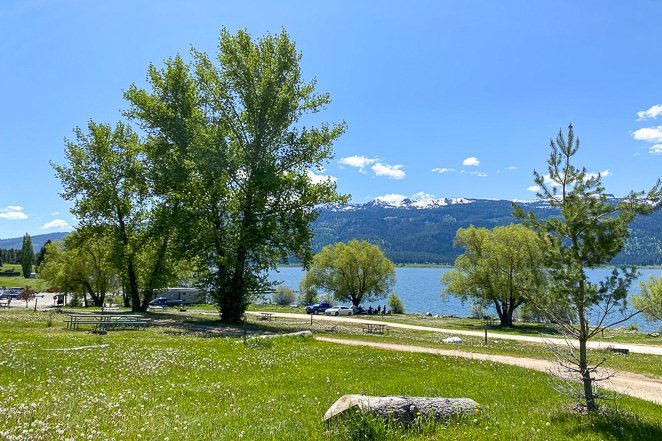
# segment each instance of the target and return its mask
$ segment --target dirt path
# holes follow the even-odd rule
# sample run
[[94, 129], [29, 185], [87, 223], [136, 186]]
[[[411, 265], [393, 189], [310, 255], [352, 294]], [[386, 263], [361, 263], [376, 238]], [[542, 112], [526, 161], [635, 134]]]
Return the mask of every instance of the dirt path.
[[[375, 322], [386, 325], [392, 328], [432, 332], [437, 332], [447, 334], [480, 337], [484, 336], [484, 331], [474, 331], [450, 329], [416, 325], [411, 325], [380, 320], [369, 320], [351, 317], [342, 317], [318, 315], [313, 317], [315, 321], [321, 320], [357, 324], [374, 323]], [[605, 349], [611, 346], [627, 349], [631, 352], [636, 353], [656, 355], [662, 355], [662, 346], [656, 346], [633, 344], [628, 343], [589, 341], [587, 346], [592, 349]], [[561, 338], [529, 336], [500, 333], [488, 333], [489, 338], [497, 338], [503, 340], [514, 340], [531, 342], [536, 343], [551, 343], [559, 345], [566, 345], [565, 340]], [[272, 313], [276, 317], [280, 317], [304, 320], [309, 320], [309, 316], [295, 313]], [[247, 312], [247, 314], [259, 315], [259, 311]]]
[[[466, 358], [468, 359], [489, 361], [517, 366], [544, 372], [548, 371], [555, 366], [554, 362], [543, 360], [510, 356], [468, 352], [398, 344], [343, 339], [324, 337], [314, 337], [319, 341], [354, 346], [370, 347], [380, 349], [405, 352], [422, 353]], [[601, 387], [649, 401], [662, 405], [662, 379], [652, 379], [639, 374], [627, 372], [610, 370], [614, 375], [608, 382], [602, 383]]]

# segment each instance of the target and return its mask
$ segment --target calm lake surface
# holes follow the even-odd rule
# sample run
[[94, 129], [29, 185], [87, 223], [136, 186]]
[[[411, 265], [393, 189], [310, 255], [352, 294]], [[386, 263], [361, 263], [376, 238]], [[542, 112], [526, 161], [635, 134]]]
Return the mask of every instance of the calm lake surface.
[[[469, 315], [471, 304], [468, 302], [463, 305], [457, 297], [448, 297], [443, 300], [440, 296], [442, 288], [440, 278], [443, 273], [451, 270], [451, 268], [396, 268], [396, 283], [393, 291], [402, 299], [407, 313], [427, 313], [465, 317]], [[269, 279], [273, 281], [277, 281], [297, 291], [300, 283], [305, 273], [301, 267], [282, 267], [270, 274]], [[621, 325], [626, 326], [635, 322], [641, 331], [651, 331], [659, 328], [662, 323], [650, 323], [646, 321], [639, 315]], [[640, 269], [641, 274], [639, 280], [645, 280], [652, 276], [662, 277], [662, 269]], [[603, 279], [610, 273], [611, 269], [606, 268], [590, 271], [590, 279], [594, 281]], [[639, 293], [639, 282], [634, 282], [631, 288], [631, 293]], [[364, 306], [376, 306], [386, 304], [386, 299], [378, 303], [368, 304]], [[496, 317], [496, 312], [493, 307], [489, 313]]]

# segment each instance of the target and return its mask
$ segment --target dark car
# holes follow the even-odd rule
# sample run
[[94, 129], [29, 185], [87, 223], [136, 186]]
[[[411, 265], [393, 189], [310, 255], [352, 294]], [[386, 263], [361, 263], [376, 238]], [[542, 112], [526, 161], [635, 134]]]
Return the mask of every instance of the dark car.
[[149, 302], [150, 307], [151, 306], [158, 306], [171, 307], [178, 306], [183, 304], [183, 300], [176, 300], [168, 299], [163, 297], [159, 297]]
[[320, 303], [317, 303], [306, 307], [306, 313], [309, 314], [315, 314], [324, 313], [327, 309], [331, 308], [331, 304], [324, 302]]

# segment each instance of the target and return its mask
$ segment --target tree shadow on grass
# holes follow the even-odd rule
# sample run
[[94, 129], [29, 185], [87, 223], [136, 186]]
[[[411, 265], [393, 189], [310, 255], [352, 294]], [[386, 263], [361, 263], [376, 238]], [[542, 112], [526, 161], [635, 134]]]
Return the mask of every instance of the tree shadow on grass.
[[167, 328], [166, 334], [190, 334], [205, 338], [222, 337], [233, 337], [254, 336], [270, 334], [284, 334], [304, 330], [304, 328], [286, 326], [285, 324], [281, 325], [271, 322], [268, 324], [263, 324], [250, 322], [237, 324], [227, 324], [220, 321], [220, 319], [211, 320], [207, 318], [198, 320], [183, 320], [181, 315], [160, 313], [155, 319], [152, 325]]
[[638, 415], [623, 409], [605, 407], [598, 414], [582, 415], [568, 411], [553, 418], [553, 422], [562, 424], [568, 428], [568, 435], [581, 439], [583, 435], [589, 436], [598, 432], [604, 440], [630, 440], [634, 441], [655, 440], [662, 440], [662, 421], [652, 422], [641, 419]]

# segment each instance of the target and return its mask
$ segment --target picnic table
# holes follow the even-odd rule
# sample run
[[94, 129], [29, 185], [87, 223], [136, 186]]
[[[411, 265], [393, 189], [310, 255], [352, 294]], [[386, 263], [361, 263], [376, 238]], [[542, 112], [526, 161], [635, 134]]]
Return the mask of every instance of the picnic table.
[[151, 319], [142, 316], [137, 314], [86, 314], [74, 313], [69, 315], [65, 321], [67, 324], [67, 329], [78, 330], [81, 325], [93, 325], [95, 330], [105, 329], [112, 327], [117, 327], [134, 328], [147, 326], [151, 323]]
[[381, 334], [388, 333], [388, 328], [383, 324], [372, 323], [368, 323], [364, 325], [363, 330], [364, 333], [375, 334]]
[[11, 300], [12, 299], [0, 299], [0, 308], [9, 308], [9, 307]]
[[268, 321], [275, 321], [275, 318], [273, 313], [262, 312], [258, 318], [259, 320]]

